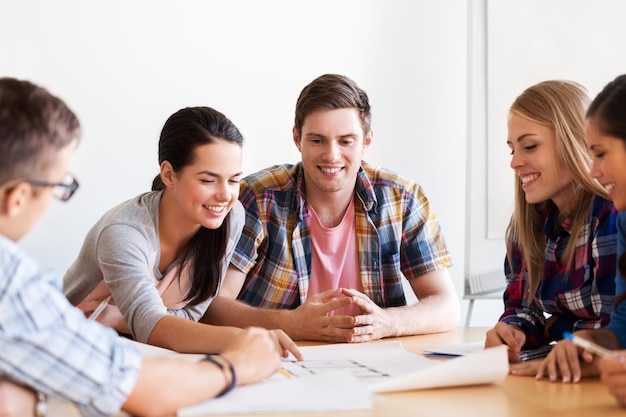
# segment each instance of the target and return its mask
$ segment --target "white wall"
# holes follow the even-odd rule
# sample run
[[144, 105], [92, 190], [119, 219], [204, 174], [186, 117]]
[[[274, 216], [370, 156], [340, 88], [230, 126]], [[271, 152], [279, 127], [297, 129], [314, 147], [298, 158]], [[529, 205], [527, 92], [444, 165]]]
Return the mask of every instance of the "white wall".
[[489, 215], [488, 236], [502, 237], [513, 209], [513, 173], [509, 166], [509, 149], [506, 143], [506, 121], [510, 105], [523, 90], [538, 82], [549, 79], [567, 79], [576, 81], [585, 86], [593, 97], [612, 79], [626, 71], [626, 55], [623, 50], [626, 39], [626, 27], [618, 16], [626, 16], [626, 2], [619, 0], [506, 0], [488, 0], [488, 66], [486, 71], [488, 82], [488, 161], [488, 210]]
[[[466, 228], [466, 276], [473, 275], [487, 274], [493, 271], [503, 270], [505, 251], [504, 240], [487, 238], [488, 215], [487, 210], [488, 202], [487, 189], [488, 177], [487, 160], [488, 148], [486, 107], [487, 109], [487, 0], [471, 0], [469, 18], [468, 85], [469, 89], [468, 100], [468, 143], [467, 147], [468, 165]], [[503, 310], [503, 304], [500, 298], [492, 300], [479, 300], [475, 301], [471, 322], [473, 326], [491, 326], [496, 322]]]
[[471, 159], [483, 166], [485, 150], [483, 127], [468, 124], [468, 109], [484, 114], [484, 97], [468, 99], [468, 90], [482, 77], [469, 71], [468, 48], [472, 46], [469, 22], [484, 11], [484, 0], [403, 1], [365, 0], [320, 0], [313, 2], [237, 0], [225, 1], [201, 0], [164, 1], [160, 0], [88, 2], [67, 0], [47, 1], [23, 0], [19, 2], [0, 0], [0, 48], [2, 55], [0, 74], [31, 79], [61, 96], [75, 109], [84, 126], [84, 138], [72, 167], [82, 186], [69, 204], [57, 203], [22, 245], [46, 266], [62, 273], [74, 259], [89, 227], [110, 207], [148, 189], [157, 169], [157, 140], [162, 124], [169, 115], [183, 106], [208, 105], [221, 110], [238, 125], [246, 137], [244, 171], [251, 172], [271, 164], [296, 161], [300, 157], [291, 141], [294, 105], [301, 88], [318, 75], [328, 72], [343, 73], [355, 79], [369, 94], [373, 110], [374, 143], [365, 157], [371, 162], [388, 167], [422, 183], [440, 220], [456, 265], [450, 269], [460, 297], [463, 293], [464, 276], [470, 269], [490, 270], [495, 261], [491, 256], [469, 261], [469, 246], [491, 245], [484, 233], [485, 180], [483, 171], [476, 172], [466, 163]]

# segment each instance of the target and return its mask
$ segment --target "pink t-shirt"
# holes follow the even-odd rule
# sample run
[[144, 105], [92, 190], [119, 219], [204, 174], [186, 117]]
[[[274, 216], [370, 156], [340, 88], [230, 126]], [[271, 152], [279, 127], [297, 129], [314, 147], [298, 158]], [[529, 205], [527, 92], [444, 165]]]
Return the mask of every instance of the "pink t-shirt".
[[[327, 228], [322, 225], [313, 207], [309, 205], [311, 216], [309, 221], [312, 249], [311, 259], [312, 265], [307, 297], [330, 289], [343, 288], [350, 288], [362, 291], [356, 238], [354, 200], [352, 199], [340, 224], [332, 228]], [[356, 307], [352, 305], [348, 307], [333, 311], [330, 315], [358, 315], [361, 311]]]

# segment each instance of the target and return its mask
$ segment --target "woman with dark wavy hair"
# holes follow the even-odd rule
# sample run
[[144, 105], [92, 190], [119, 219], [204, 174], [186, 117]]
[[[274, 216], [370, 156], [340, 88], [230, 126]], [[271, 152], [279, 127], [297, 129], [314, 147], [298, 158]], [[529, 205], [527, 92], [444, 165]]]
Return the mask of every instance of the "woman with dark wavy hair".
[[[219, 111], [208, 107], [182, 108], [167, 119], [161, 133], [158, 152], [160, 172], [153, 182], [153, 191], [144, 193], [109, 210], [88, 232], [79, 255], [64, 277], [64, 291], [69, 300], [83, 311], [87, 317], [98, 321], [138, 341], [182, 352], [197, 353], [220, 352], [231, 339], [242, 331], [238, 328], [198, 323], [219, 289], [243, 227], [244, 211], [238, 200], [240, 178], [242, 174], [242, 146], [244, 139], [237, 127]], [[285, 343], [292, 343], [282, 331], [274, 331], [274, 335]]]

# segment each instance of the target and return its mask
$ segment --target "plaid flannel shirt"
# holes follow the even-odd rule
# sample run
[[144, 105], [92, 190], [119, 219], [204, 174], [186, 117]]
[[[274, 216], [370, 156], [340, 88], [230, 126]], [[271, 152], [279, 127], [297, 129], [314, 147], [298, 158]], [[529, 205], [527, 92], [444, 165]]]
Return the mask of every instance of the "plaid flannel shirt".
[[[615, 292], [615, 279], [617, 240], [616, 224], [617, 212], [611, 202], [598, 196], [593, 199], [591, 212], [576, 243], [573, 268], [567, 273], [567, 266], [562, 258], [570, 236], [569, 230], [570, 224], [569, 217], [559, 224], [559, 211], [555, 205], [551, 205], [547, 211], [544, 226], [546, 241], [545, 261], [543, 275], [536, 294], [530, 306], [527, 301], [528, 289], [528, 278], [526, 268], [522, 269], [523, 254], [516, 242], [508, 242], [511, 248], [512, 270], [505, 258], [505, 270], [507, 285], [504, 295], [505, 310], [500, 320], [523, 328], [527, 336], [525, 349], [548, 343], [552, 340], [560, 340], [564, 331], [572, 332], [582, 329], [595, 329], [608, 325]], [[545, 331], [546, 320], [544, 312], [555, 317], [546, 336]]]
[[[361, 277], [364, 293], [382, 308], [406, 305], [402, 282], [403, 277], [411, 280], [429, 272], [450, 266], [451, 262], [439, 224], [422, 189], [415, 183], [386, 170], [375, 168], [363, 162], [356, 180], [355, 219]], [[242, 181], [240, 199], [246, 210], [246, 220], [243, 232], [230, 263], [248, 275], [238, 298], [254, 307], [295, 309], [307, 299], [311, 269], [311, 246], [308, 219], [310, 215], [305, 201], [302, 165], [278, 165], [248, 176]]]

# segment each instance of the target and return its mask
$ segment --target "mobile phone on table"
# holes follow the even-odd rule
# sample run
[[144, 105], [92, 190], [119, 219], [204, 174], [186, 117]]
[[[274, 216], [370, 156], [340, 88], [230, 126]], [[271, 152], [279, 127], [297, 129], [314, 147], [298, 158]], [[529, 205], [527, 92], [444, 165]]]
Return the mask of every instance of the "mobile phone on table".
[[521, 361], [525, 361], [533, 359], [541, 358], [547, 356], [552, 349], [554, 345], [552, 344], [547, 345], [532, 349], [524, 350], [521, 351], [519, 356]]

